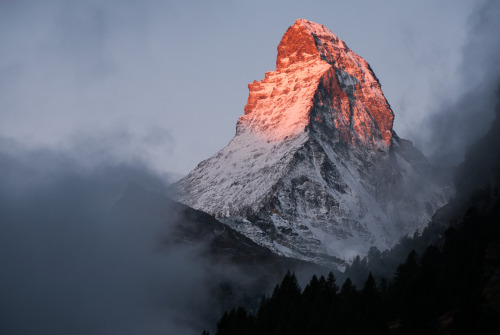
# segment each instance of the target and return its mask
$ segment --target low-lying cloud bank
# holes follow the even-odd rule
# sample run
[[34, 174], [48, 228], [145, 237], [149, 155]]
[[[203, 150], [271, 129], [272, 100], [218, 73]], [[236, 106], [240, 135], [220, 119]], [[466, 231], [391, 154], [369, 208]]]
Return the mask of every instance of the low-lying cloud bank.
[[231, 269], [214, 268], [199, 253], [197, 247], [178, 247], [167, 250], [161, 248], [157, 232], [151, 227], [138, 222], [136, 227], [122, 227], [107, 221], [110, 210], [131, 180], [160, 193], [165, 192], [166, 182], [164, 176], [159, 176], [139, 162], [119, 163], [107, 159], [81, 162], [72, 155], [48, 150], [26, 150], [12, 141], [0, 139], [0, 267], [2, 271], [0, 278], [0, 327], [2, 334], [194, 334], [205, 328], [207, 319], [217, 318], [218, 307], [211, 294], [219, 279], [232, 276]]

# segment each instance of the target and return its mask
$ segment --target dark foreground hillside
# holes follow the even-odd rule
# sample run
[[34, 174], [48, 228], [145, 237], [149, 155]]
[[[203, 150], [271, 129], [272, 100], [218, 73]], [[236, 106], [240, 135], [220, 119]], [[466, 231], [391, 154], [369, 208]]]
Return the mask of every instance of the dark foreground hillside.
[[293, 274], [287, 274], [270, 296], [263, 298], [257, 313], [251, 314], [242, 308], [225, 313], [217, 326], [219, 335], [230, 334], [406, 334], [418, 333], [483, 334], [499, 331], [500, 309], [500, 202], [497, 201], [493, 208], [484, 215], [473, 207], [467, 212], [461, 227], [448, 229], [443, 250], [431, 245], [421, 257], [414, 252], [408, 255], [406, 262], [398, 267], [391, 283], [384, 280], [377, 282], [370, 273], [363, 287], [356, 289], [348, 278], [339, 289], [332, 275], [318, 278], [314, 276], [304, 290], [300, 289]]

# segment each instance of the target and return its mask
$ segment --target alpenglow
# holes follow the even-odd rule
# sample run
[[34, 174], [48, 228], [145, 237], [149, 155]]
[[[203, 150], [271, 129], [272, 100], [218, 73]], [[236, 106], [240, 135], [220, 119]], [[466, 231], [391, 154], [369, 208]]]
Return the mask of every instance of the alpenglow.
[[209, 213], [256, 242], [271, 249], [275, 253], [328, 265], [341, 265], [358, 254], [364, 255], [372, 245], [383, 251], [394, 244], [401, 236], [425, 227], [434, 211], [448, 200], [442, 184], [431, 177], [431, 167], [425, 158], [409, 141], [399, 138], [392, 129], [394, 115], [381, 90], [381, 85], [367, 62], [348, 48], [346, 44], [322, 25], [300, 19], [287, 30], [278, 47], [276, 71], [267, 72], [263, 80], [249, 84], [249, 95], [244, 115], [239, 118], [235, 136], [227, 146], [212, 157], [202, 162], [190, 173], [177, 183], [179, 201]]

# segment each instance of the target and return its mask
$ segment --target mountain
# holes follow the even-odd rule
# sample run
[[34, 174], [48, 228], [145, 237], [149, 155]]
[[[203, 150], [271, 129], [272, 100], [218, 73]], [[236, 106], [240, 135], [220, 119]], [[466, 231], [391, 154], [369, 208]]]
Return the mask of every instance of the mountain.
[[379, 81], [366, 61], [349, 49], [345, 43], [322, 25], [300, 19], [287, 30], [278, 46], [276, 70], [266, 73], [263, 80], [249, 84], [249, 96], [243, 114], [237, 122], [236, 135], [227, 146], [210, 158], [202, 162], [176, 185], [180, 202], [213, 215], [223, 222], [260, 244], [279, 254], [327, 265], [343, 265], [355, 256], [366, 254], [372, 245], [382, 250], [392, 246], [402, 235], [411, 234], [425, 227], [435, 210], [447, 202], [452, 190], [444, 187], [446, 182], [434, 176], [433, 169], [422, 154], [409, 141], [399, 138], [392, 128], [394, 114], [382, 91]]

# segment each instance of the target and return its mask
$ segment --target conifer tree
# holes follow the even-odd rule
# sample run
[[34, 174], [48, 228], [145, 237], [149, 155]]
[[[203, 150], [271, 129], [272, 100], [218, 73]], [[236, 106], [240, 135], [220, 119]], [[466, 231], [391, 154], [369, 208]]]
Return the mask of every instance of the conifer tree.
[[371, 299], [377, 292], [377, 287], [376, 282], [371, 272], [370, 272], [366, 281], [363, 288], [362, 293], [364, 299], [367, 300]]
[[327, 278], [327, 283], [330, 293], [332, 296], [336, 295], [339, 289], [338, 285], [336, 283], [336, 279], [333, 273], [330, 271]]

